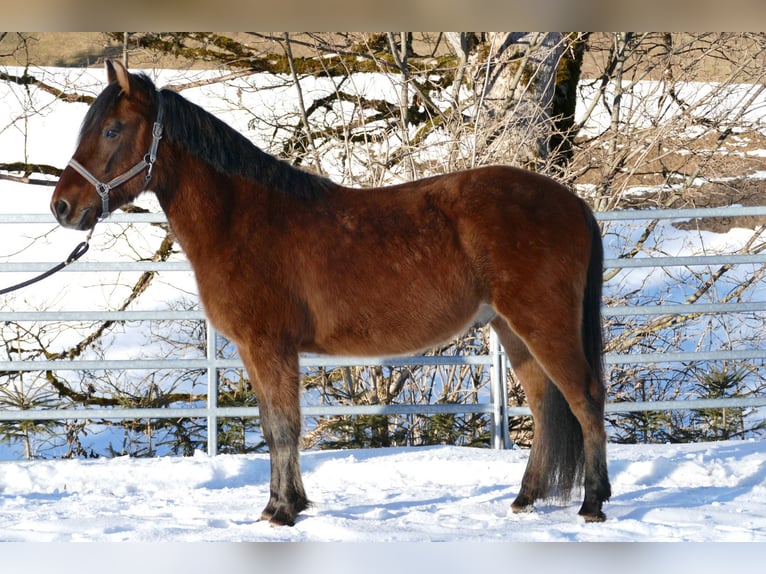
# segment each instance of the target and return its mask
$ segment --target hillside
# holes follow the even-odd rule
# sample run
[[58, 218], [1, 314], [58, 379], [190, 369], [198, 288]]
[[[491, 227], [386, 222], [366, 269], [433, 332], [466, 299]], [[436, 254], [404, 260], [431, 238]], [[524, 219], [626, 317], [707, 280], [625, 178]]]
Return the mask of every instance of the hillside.
[[[75, 67], [102, 66], [104, 58], [122, 58], [124, 51], [123, 42], [103, 32], [62, 32], [26, 33], [0, 32], [0, 65], [22, 65]], [[387, 44], [376, 34], [347, 32], [331, 34], [291, 33], [292, 51], [296, 57], [310, 57], [332, 48], [354, 50], [388, 50]], [[189, 57], [170, 42], [164, 45], [165, 53], [136, 46], [142, 33], [131, 33], [135, 36], [129, 44], [129, 60], [132, 67], [152, 67], [174, 69], [204, 69], [220, 66], [203, 58]], [[711, 50], [705, 42], [687, 44], [690, 35], [680, 34], [677, 43], [683, 47], [676, 56], [682, 63], [687, 58], [690, 62], [704, 54], [705, 62], [691, 79], [698, 81], [721, 81], [728, 77], [740, 66], [741, 62]], [[282, 32], [220, 32], [216, 35], [242, 43], [266, 59], [283, 58]], [[599, 77], [611, 45], [609, 33], [591, 33], [583, 63], [582, 77], [587, 78]], [[426, 58], [449, 56], [454, 53], [439, 33], [413, 33], [412, 45], [413, 56]], [[758, 50], [762, 40], [758, 35], [732, 34], [723, 40], [734, 49], [743, 53]], [[633, 62], [629, 65], [639, 66], [643, 79], [656, 79], [660, 76], [655, 63]], [[236, 50], [222, 42], [219, 48], [213, 47], [209, 38], [197, 44], [217, 51]]]

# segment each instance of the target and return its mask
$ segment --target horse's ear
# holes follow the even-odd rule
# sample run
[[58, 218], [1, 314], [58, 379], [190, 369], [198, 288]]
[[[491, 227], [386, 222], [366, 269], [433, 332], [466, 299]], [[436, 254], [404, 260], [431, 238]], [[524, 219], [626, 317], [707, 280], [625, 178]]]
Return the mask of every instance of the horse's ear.
[[118, 83], [126, 95], [130, 96], [130, 78], [127, 69], [118, 61], [106, 60], [105, 64], [106, 66], [107, 76], [109, 84]]

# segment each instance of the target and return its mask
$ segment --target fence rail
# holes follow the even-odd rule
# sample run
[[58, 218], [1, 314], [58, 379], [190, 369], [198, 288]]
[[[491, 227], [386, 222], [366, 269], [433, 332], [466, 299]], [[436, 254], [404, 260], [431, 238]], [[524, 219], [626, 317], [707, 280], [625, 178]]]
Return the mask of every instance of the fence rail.
[[[206, 418], [208, 427], [208, 453], [217, 453], [217, 419], [229, 417], [252, 417], [258, 415], [258, 407], [218, 407], [217, 402], [219, 370], [242, 367], [240, 360], [218, 357], [218, 337], [206, 321], [208, 343], [205, 358], [196, 359], [130, 360], [70, 360], [0, 361], [0, 372], [35, 371], [162, 369], [206, 370], [208, 383], [206, 407], [188, 408], [112, 408], [0, 410], [0, 421], [79, 419], [121, 419]], [[333, 405], [303, 407], [303, 416], [489, 413], [492, 419], [492, 445], [496, 448], [508, 447], [508, 417], [530, 415], [528, 407], [511, 407], [507, 405], [506, 357], [496, 337], [491, 332], [489, 354], [472, 356], [417, 356], [388, 358], [301, 356], [301, 367], [358, 366], [462, 365], [486, 366], [490, 372], [490, 402], [475, 404], [380, 405], [349, 406]], [[56, 321], [69, 322], [108, 321], [206, 320], [202, 311], [163, 310], [153, 311], [106, 311], [20, 311], [0, 312], [0, 320], [17, 322]], [[641, 316], [764, 312], [766, 307], [765, 301], [712, 304], [677, 304], [634, 307], [625, 305], [604, 308], [604, 316]], [[766, 206], [693, 209], [654, 210], [629, 210], [596, 213], [601, 222], [618, 221], [723, 217], [766, 216]], [[605, 268], [624, 268], [743, 264], [766, 264], [766, 253], [676, 257], [613, 258], [605, 260]], [[692, 352], [631, 354], [606, 354], [606, 364], [646, 364], [650, 363], [766, 359], [766, 349]], [[619, 413], [658, 410], [757, 407], [766, 406], [766, 397], [651, 402], [609, 403], [606, 412]], [[64, 272], [145, 271], [190, 271], [189, 262], [94, 262], [78, 261], [65, 268]], [[39, 273], [50, 268], [53, 263], [11, 262], [0, 262], [0, 273]], [[55, 223], [49, 214], [0, 214], [0, 224]], [[110, 221], [114, 223], [164, 223], [164, 214], [115, 214]]]

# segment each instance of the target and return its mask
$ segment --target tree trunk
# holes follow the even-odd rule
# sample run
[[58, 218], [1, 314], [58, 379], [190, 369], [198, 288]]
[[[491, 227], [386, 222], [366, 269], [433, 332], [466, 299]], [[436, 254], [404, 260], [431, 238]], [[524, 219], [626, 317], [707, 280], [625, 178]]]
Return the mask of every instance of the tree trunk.
[[476, 159], [478, 163], [506, 163], [544, 171], [549, 155], [549, 142], [554, 129], [553, 118], [557, 70], [565, 43], [562, 33], [490, 33], [487, 38], [489, 53], [485, 65], [480, 70], [476, 85], [480, 94], [477, 121]]

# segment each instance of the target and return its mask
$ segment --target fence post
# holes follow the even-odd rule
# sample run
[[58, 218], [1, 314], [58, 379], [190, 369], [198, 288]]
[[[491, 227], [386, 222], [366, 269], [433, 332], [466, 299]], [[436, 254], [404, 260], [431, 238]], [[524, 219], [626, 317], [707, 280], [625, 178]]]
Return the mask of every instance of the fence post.
[[217, 430], [217, 419], [218, 375], [216, 362], [217, 360], [217, 335], [215, 330], [209, 320], [205, 320], [207, 341], [206, 348], [207, 370], [207, 422], [208, 456], [215, 456], [217, 452], [218, 435]]
[[496, 449], [505, 449], [509, 447], [509, 435], [507, 405], [508, 401], [507, 394], [507, 369], [505, 353], [494, 330], [490, 328], [489, 347], [489, 352], [492, 357], [492, 364], [490, 370], [490, 394], [493, 407], [492, 414], [492, 447]]

